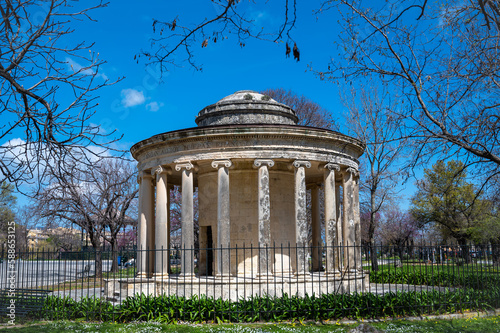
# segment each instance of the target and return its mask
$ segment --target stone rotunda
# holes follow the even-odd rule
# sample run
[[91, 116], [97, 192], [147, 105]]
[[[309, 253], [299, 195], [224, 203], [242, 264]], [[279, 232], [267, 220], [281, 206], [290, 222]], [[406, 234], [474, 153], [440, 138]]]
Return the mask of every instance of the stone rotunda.
[[[133, 283], [147, 284], [158, 293], [174, 293], [168, 289], [175, 278], [178, 292], [178, 282], [193, 285], [227, 280], [232, 286], [251, 281], [252, 285], [277, 281], [306, 286], [306, 281], [316, 281], [316, 286], [331, 283], [340, 283], [341, 290], [364, 290], [367, 276], [362, 270], [360, 246], [359, 187], [358, 159], [364, 150], [364, 144], [356, 139], [330, 130], [296, 125], [299, 119], [291, 108], [259, 93], [245, 90], [236, 92], [201, 110], [196, 119], [197, 127], [159, 134], [135, 144], [130, 151], [138, 163], [140, 191], [139, 204], [137, 275]], [[170, 229], [169, 192], [174, 185], [180, 186], [182, 194], [181, 253], [181, 274], [173, 276], [169, 271]], [[199, 213], [199, 251], [194, 252], [193, 195], [194, 188], [198, 187]], [[234, 297], [231, 290], [221, 291], [223, 297]], [[308, 223], [312, 227], [312, 243], [308, 238]], [[324, 214], [320, 213], [320, 198], [324, 200]], [[311, 190], [311, 205], [307, 205], [307, 192]], [[324, 215], [324, 224], [320, 222], [320, 215]], [[308, 221], [308, 209], [310, 213], [312, 222]], [[315, 291], [301, 290], [310, 294]], [[195, 271], [195, 256], [198, 267]]]

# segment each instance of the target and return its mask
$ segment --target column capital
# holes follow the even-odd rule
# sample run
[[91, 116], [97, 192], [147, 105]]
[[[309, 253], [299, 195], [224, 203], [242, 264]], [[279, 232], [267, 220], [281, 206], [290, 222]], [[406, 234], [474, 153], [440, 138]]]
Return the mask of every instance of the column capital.
[[179, 163], [175, 165], [175, 169], [176, 171], [180, 171], [184, 168], [189, 171], [190, 170], [194, 169], [195, 167], [190, 161], [186, 161], [188, 162]]
[[274, 165], [274, 161], [270, 159], [255, 159], [254, 162], [254, 167], [261, 167], [263, 165], [267, 165], [269, 167], [273, 167]]
[[306, 188], [309, 189], [316, 189], [321, 187], [321, 183], [311, 183], [307, 185]]
[[353, 177], [356, 176], [360, 175], [359, 174], [358, 170], [356, 170], [356, 169], [352, 167], [349, 167], [346, 169], [346, 173], [348, 173], [352, 174]]
[[218, 169], [216, 168], [224, 167], [228, 168], [232, 166], [232, 164], [231, 160], [227, 159], [220, 159], [216, 160], [213, 160], [211, 164], [212, 167]]
[[171, 174], [172, 172], [170, 168], [171, 167], [165, 167], [161, 165], [158, 165], [157, 167], [151, 170], [151, 175], [154, 175], [158, 176], [161, 174]]
[[305, 167], [309, 168], [311, 167], [311, 163], [309, 161], [305, 160], [296, 160], [293, 162], [293, 166], [297, 168], [301, 167]]
[[147, 179], [152, 180], [153, 178], [152, 173], [147, 171], [143, 171], [138, 174], [137, 179], [138, 184], [141, 184], [142, 180]]
[[331, 171], [335, 170], [335, 171], [339, 172], [340, 170], [341, 169], [339, 164], [335, 163], [332, 163], [330, 162], [323, 166], [324, 169], [327, 169]]

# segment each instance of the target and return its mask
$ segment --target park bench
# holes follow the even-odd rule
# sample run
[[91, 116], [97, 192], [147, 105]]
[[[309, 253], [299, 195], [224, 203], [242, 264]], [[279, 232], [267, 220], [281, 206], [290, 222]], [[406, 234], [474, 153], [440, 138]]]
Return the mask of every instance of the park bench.
[[90, 271], [90, 265], [86, 264], [88, 265], [85, 265], [84, 270], [80, 272], [76, 273], [79, 274], [81, 274], [83, 278], [84, 275], [89, 275]]
[[[46, 297], [53, 291], [48, 290], [34, 289], [27, 289], [16, 288], [12, 289], [0, 289], [0, 315], [4, 316], [7, 314], [11, 313], [11, 309], [15, 309], [14, 312], [16, 316], [25, 316], [29, 314], [34, 314], [40, 311], [43, 307]], [[14, 304], [15, 308], [11, 307], [11, 300], [15, 300]]]

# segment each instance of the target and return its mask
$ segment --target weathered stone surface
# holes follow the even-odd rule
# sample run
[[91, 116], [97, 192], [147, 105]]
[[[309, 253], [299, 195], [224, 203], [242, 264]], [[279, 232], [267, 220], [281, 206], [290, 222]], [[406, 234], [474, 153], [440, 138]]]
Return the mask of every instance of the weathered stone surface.
[[202, 277], [194, 279], [188, 279], [171, 275], [165, 279], [129, 279], [105, 280], [104, 296], [116, 298], [116, 293], [120, 292], [118, 298], [122, 300], [129, 296], [138, 294], [161, 295], [161, 294], [183, 296], [188, 297], [205, 295], [216, 299], [221, 298], [227, 300], [237, 301], [241, 299], [247, 299], [253, 296], [263, 296], [267, 295], [281, 297], [284, 293], [301, 297], [313, 295], [319, 296], [323, 294], [339, 293], [358, 293], [369, 289], [368, 274], [348, 274], [341, 278], [319, 274], [313, 274], [308, 280], [300, 279], [294, 276], [269, 276], [265, 279], [250, 279], [246, 277], [235, 277], [227, 281], [211, 277]]
[[193, 170], [194, 166], [189, 162], [185, 163], [175, 165], [176, 171], [182, 171], [182, 192], [181, 215], [181, 246], [183, 250], [181, 253], [181, 275], [188, 277], [194, 276], [194, 244], [193, 197]]
[[[252, 91], [239, 91], [202, 110], [197, 119], [199, 127], [159, 134], [135, 144], [130, 151], [138, 161], [139, 174], [156, 175], [155, 182], [147, 184], [141, 177], [139, 232], [139, 245], [152, 249], [170, 246], [166, 233], [169, 215], [166, 201], [169, 185], [182, 185], [182, 247], [189, 249], [181, 254], [181, 279], [186, 285], [185, 294], [198, 292], [192, 283], [194, 276], [193, 188], [198, 186], [200, 241], [198, 256], [198, 276], [211, 275], [205, 278], [220, 277], [218, 284], [240, 278], [261, 278], [260, 287], [279, 278], [291, 277], [305, 284], [296, 286], [298, 293], [304, 292], [312, 276], [310, 262], [312, 256], [312, 271], [320, 271], [325, 264], [327, 280], [319, 284], [327, 289], [342, 270], [348, 270], [342, 276], [351, 281], [337, 286], [347, 293], [353, 285], [357, 289], [365, 276], [361, 271], [361, 252], [350, 249], [343, 251], [337, 249], [342, 245], [360, 245], [358, 159], [364, 149], [364, 144], [355, 139], [329, 130], [299, 126], [294, 111], [288, 107]], [[169, 280], [170, 276], [159, 276], [168, 264], [163, 257], [153, 255], [148, 258], [138, 258], [139, 277], [149, 277], [156, 266], [155, 278]], [[323, 264], [320, 214], [319, 209], [319, 189], [324, 183], [325, 209], [325, 239], [328, 250]], [[311, 254], [311, 244], [307, 237], [308, 229], [307, 187], [312, 188], [312, 213], [313, 245], [316, 251]], [[167, 284], [155, 284], [155, 293], [171, 293]], [[168, 176], [162, 170], [171, 170]], [[232, 290], [223, 291], [233, 295]], [[156, 187], [156, 208], [154, 192]]]
[[306, 250], [308, 246], [307, 241], [307, 195], [305, 178], [305, 167], [310, 168], [312, 164], [308, 161], [300, 160], [296, 160], [292, 163], [295, 168], [295, 212], [296, 234], [297, 256], [297, 275], [305, 275], [307, 271], [307, 259]]
[[214, 126], [238, 124], [284, 124], [293, 125], [297, 123], [298, 119], [293, 110], [289, 107], [283, 104], [277, 102], [269, 97], [253, 91], [247, 90], [235, 92], [214, 104], [206, 107], [199, 113], [196, 122], [199, 126]]
[[311, 218], [312, 248], [311, 252], [312, 268], [313, 271], [320, 271], [322, 266], [322, 246], [321, 233], [320, 210], [320, 197], [319, 193], [320, 187], [315, 183], [311, 188]]
[[355, 269], [362, 257], [357, 258], [355, 255], [356, 238], [355, 231], [355, 214], [354, 209], [355, 205], [354, 194], [354, 175], [356, 170], [352, 168], [347, 168], [343, 174], [343, 222], [342, 226], [343, 232], [343, 245], [345, 246], [344, 253], [344, 261], [343, 266], [344, 270], [348, 270], [351, 271]]
[[269, 172], [268, 168], [274, 166], [274, 161], [267, 159], [262, 160], [258, 159], [254, 161], [254, 166], [258, 168], [258, 219], [259, 223], [258, 227], [259, 247], [259, 276], [267, 276], [271, 274], [272, 263], [271, 260], [272, 256], [271, 241], [271, 229], [270, 222], [271, 208], [270, 203]]
[[143, 172], [139, 179], [140, 186], [139, 199], [139, 210], [138, 233], [138, 248], [140, 251], [138, 252], [137, 261], [138, 277], [142, 277], [151, 276], [154, 266], [154, 257], [147, 255], [147, 250], [151, 250], [151, 246], [154, 246], [155, 237], [154, 222], [154, 188], [152, 182], [153, 178], [150, 173]]
[[169, 170], [159, 166], [154, 170], [154, 174], [156, 183], [156, 198], [155, 221], [155, 247], [156, 251], [162, 251], [162, 253], [157, 252], [158, 254], [155, 259], [155, 264], [154, 277], [164, 276], [168, 276], [169, 260], [168, 252], [169, 246], [169, 223], [168, 194], [167, 175]]
[[143, 170], [154, 168], [158, 165], [167, 165], [173, 163], [204, 161], [224, 158], [237, 159], [302, 159], [312, 161], [330, 162], [357, 168], [358, 164], [357, 158], [362, 154], [364, 147], [360, 141], [338, 133], [327, 130], [297, 126], [269, 126], [239, 125], [237, 126], [222, 126], [218, 127], [189, 129], [161, 134], [135, 144], [131, 149], [132, 155], [139, 161], [138, 169]]
[[230, 251], [229, 249], [231, 245], [230, 238], [230, 187], [228, 170], [232, 164], [230, 160], [214, 160], [211, 166], [218, 169], [217, 221], [217, 273], [216, 271], [217, 276], [230, 276]]
[[339, 245], [338, 238], [340, 234], [339, 230], [338, 219], [339, 214], [337, 212], [340, 199], [337, 195], [335, 176], [335, 172], [339, 172], [341, 167], [337, 164], [329, 163], [323, 167], [324, 171], [324, 178], [325, 222], [325, 242], [327, 247], [326, 258], [326, 270], [327, 274], [337, 274], [339, 271], [339, 252], [337, 246]]

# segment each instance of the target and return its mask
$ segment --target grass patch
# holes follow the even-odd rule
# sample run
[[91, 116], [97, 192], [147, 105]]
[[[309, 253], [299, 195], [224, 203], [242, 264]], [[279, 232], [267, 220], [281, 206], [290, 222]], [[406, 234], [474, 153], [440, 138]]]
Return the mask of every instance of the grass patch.
[[62, 282], [57, 284], [52, 285], [44, 286], [44, 289], [47, 289], [55, 291], [67, 291], [84, 289], [93, 288], [104, 288], [104, 282], [102, 279], [98, 279], [93, 277], [85, 277], [83, 278], [79, 278], [74, 280]]
[[[225, 324], [221, 325], [199, 324], [165, 324], [154, 322], [142, 323], [138, 322], [125, 324], [113, 323], [93, 323], [57, 321], [55, 322], [43, 322], [16, 327], [5, 327], [9, 332], [24, 333], [53, 332], [57, 333], [84, 332], [126, 333], [131, 332], [172, 332], [227, 333], [231, 332], [248, 333], [283, 332], [291, 333], [312, 332], [316, 333], [331, 332], [347, 332], [351, 329], [360, 325], [360, 323], [352, 324], [331, 323], [325, 324], [312, 323], [276, 324]], [[500, 333], [500, 316], [491, 317], [447, 320], [430, 320], [412, 321], [400, 320], [363, 324], [369, 325], [389, 333], [411, 332], [418, 333], [446, 333], [450, 332], [475, 333], [481, 332], [486, 333]]]
[[422, 285], [448, 287], [462, 287], [478, 289], [486, 289], [500, 285], [500, 272], [498, 268], [486, 267], [475, 265], [466, 265], [462, 266], [452, 265], [423, 265], [418, 264], [414, 265], [405, 265], [401, 267], [395, 267], [392, 265], [381, 265], [379, 271], [370, 273], [370, 283], [386, 283], [399, 284]]
[[122, 269], [115, 273], [107, 272], [103, 273], [103, 278], [108, 279], [127, 278], [131, 278], [135, 277], [136, 273], [136, 268], [132, 266], [133, 267], [129, 267]]

